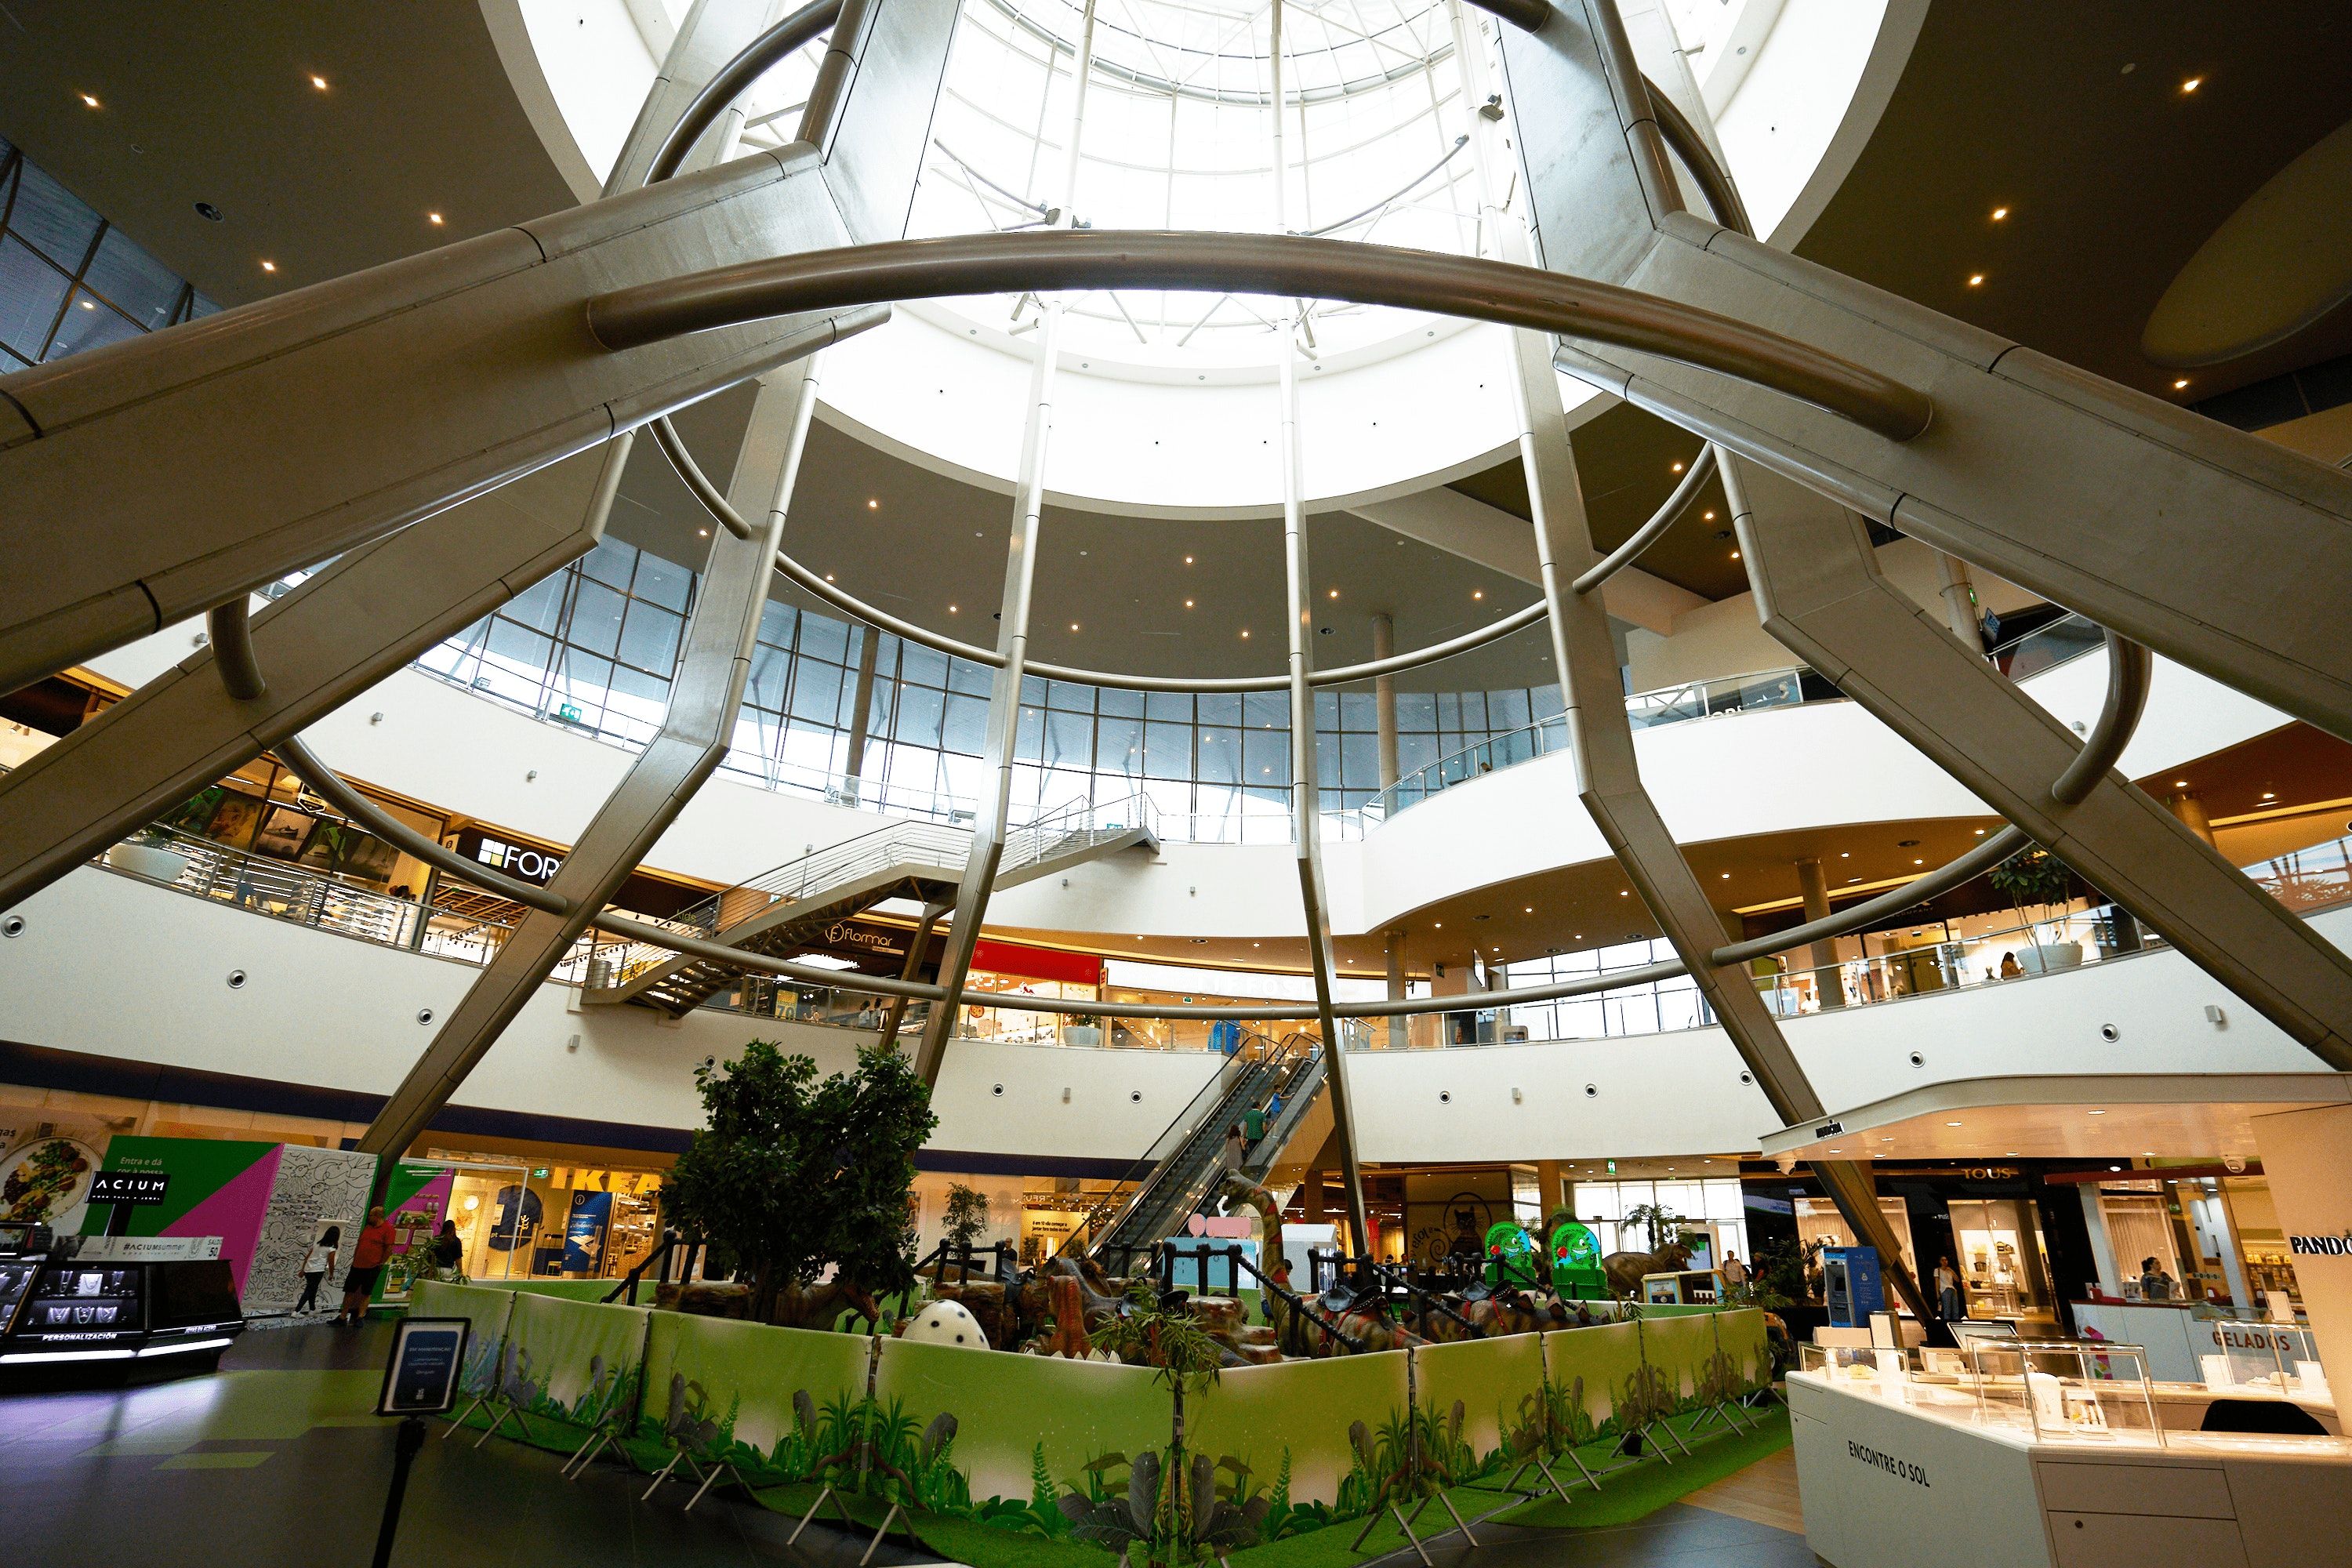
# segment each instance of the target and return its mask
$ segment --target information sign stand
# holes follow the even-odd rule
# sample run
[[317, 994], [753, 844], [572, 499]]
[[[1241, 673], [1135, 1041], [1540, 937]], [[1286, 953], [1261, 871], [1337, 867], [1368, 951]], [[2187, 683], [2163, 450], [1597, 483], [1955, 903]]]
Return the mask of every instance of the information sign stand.
[[403, 1417], [396, 1439], [394, 1472], [373, 1559], [373, 1568], [388, 1568], [410, 1467], [424, 1441], [425, 1415], [446, 1415], [454, 1406], [471, 1324], [467, 1319], [408, 1319], [397, 1324], [375, 1414]]

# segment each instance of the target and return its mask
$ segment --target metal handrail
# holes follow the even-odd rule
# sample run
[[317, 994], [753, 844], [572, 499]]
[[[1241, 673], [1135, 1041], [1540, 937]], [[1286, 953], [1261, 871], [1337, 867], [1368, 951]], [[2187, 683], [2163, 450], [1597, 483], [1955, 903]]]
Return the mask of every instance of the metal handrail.
[[216, 671], [226, 694], [234, 700], [245, 702], [256, 700], [266, 693], [267, 683], [252, 645], [247, 595], [242, 592], [211, 609], [207, 615], [207, 639], [214, 654]]
[[1651, 518], [1606, 557], [1573, 581], [1572, 589], [1580, 595], [1592, 592], [1641, 555], [1686, 512], [1697, 497], [1701, 485], [1716, 466], [1716, 448], [1711, 443], [1703, 447], [1685, 472], [1683, 479]]
[[795, 254], [635, 285], [592, 299], [586, 313], [591, 334], [608, 350], [621, 352], [689, 333], [810, 310], [953, 295], [1057, 289], [1142, 288], [1323, 297], [1473, 318], [1649, 353], [1797, 398], [1897, 443], [1926, 430], [1935, 409], [1928, 395], [1882, 374], [1773, 331], [1673, 300], [1514, 264], [1347, 241], [1275, 235], [1050, 229], [896, 241]]

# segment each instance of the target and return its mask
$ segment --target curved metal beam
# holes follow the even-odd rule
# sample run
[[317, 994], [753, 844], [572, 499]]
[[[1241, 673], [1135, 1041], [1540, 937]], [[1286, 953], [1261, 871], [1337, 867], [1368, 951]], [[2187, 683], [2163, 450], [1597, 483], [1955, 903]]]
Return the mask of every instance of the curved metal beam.
[[2136, 729], [2147, 700], [2152, 674], [2152, 658], [2147, 647], [2108, 629], [2105, 634], [2109, 661], [2109, 680], [2101, 714], [2082, 749], [2052, 785], [2051, 795], [2061, 805], [2073, 805], [2087, 798], [2095, 786], [2116, 763]]
[[751, 538], [751, 528], [712, 483], [685, 447], [668, 416], [664, 416], [652, 420], [648, 426], [656, 441], [677, 475], [714, 518], [740, 541]]
[[1817, 921], [1714, 950], [1714, 963], [1726, 967], [1808, 943], [1864, 931], [1917, 904], [1969, 882], [2033, 842], [2022, 829], [2009, 825], [1961, 857], [1893, 890]]
[[1699, 185], [1718, 222], [1744, 236], [1753, 237], [1753, 229], [1744, 205], [1727, 174], [1716, 160], [1695, 126], [1655, 84], [1644, 79], [1654, 116], [1667, 147], [1685, 164]]
[[[734, 967], [857, 993], [940, 1002], [945, 994], [938, 984], [806, 966], [685, 935], [624, 916], [604, 913], [591, 922], [596, 929], [635, 942]], [[1333, 1004], [1332, 1012], [1338, 1016], [1375, 1017], [1478, 1010], [1567, 998], [1675, 978], [1688, 973], [1678, 959], [1542, 985], [1501, 991], [1394, 1001]], [[1288, 1020], [1311, 1016], [1317, 1005], [1311, 1001], [1276, 1005], [1139, 1006], [1114, 1002], [1030, 996], [965, 988], [958, 1003], [1021, 1011], [1119, 1017], [1249, 1021]]]
[[1591, 593], [1640, 556], [1680, 519], [1694, 502], [1706, 478], [1715, 470], [1717, 447], [1710, 442], [1703, 447], [1680, 483], [1653, 517], [1605, 558], [1573, 581], [1572, 589], [1580, 595]]
[[[902, 619], [856, 598], [780, 550], [775, 568], [824, 601], [872, 626], [926, 647], [991, 668], [1000, 667], [1003, 659], [994, 649], [967, 643]], [[1310, 684], [1318, 687], [1342, 685], [1416, 668], [1483, 647], [1546, 617], [1548, 606], [1540, 600], [1486, 627], [1389, 658], [1328, 669], [1309, 675]], [[1156, 677], [1028, 661], [1027, 669], [1051, 679], [1122, 689], [1171, 692], [1240, 692], [1285, 689], [1288, 678], [1277, 675], [1244, 678]], [[710, 514], [738, 538], [748, 537], [749, 524], [710, 481], [665, 417], [649, 423], [657, 442], [680, 478]]]
[[1491, 13], [1530, 33], [1538, 31], [1552, 14], [1554, 8], [1549, 0], [1468, 0], [1469, 4]]
[[645, 184], [651, 184], [672, 177], [697, 140], [766, 70], [834, 26], [842, 9], [843, 0], [815, 0], [763, 32], [719, 71], [691, 101], [650, 164]]
[[212, 608], [207, 614], [207, 637], [224, 690], [232, 700], [241, 702], [254, 701], [265, 694], [268, 686], [253, 647], [247, 595], [239, 593], [232, 599]]
[[352, 819], [409, 855], [467, 882], [534, 909], [560, 915], [570, 912], [570, 901], [544, 888], [524, 883], [467, 859], [389, 815], [346, 783], [298, 736], [290, 736], [275, 746], [276, 753], [306, 784]]
[[1627, 348], [1723, 374], [1807, 402], [1897, 443], [1924, 432], [1935, 409], [1925, 393], [1809, 345], [1714, 312], [1619, 287], [1505, 263], [1342, 240], [1211, 232], [1038, 230], [898, 241], [771, 258], [630, 287], [591, 300], [586, 322], [596, 342], [617, 352], [693, 332], [815, 309], [937, 297], [1066, 289], [1139, 288], [1338, 299], [1480, 320]]

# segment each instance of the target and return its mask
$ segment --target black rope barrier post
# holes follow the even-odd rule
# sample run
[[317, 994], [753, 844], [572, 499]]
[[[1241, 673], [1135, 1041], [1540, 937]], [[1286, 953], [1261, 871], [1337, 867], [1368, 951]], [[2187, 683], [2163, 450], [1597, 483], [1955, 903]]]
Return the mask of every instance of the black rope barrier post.
[[407, 1318], [396, 1325], [375, 1415], [403, 1416], [396, 1436], [394, 1470], [372, 1560], [373, 1568], [389, 1568], [406, 1485], [415, 1458], [424, 1445], [425, 1415], [446, 1415], [455, 1405], [471, 1331], [469, 1320]]
[[397, 1432], [393, 1474], [373, 1558], [373, 1568], [389, 1568], [392, 1551], [411, 1466], [424, 1441], [425, 1430], [422, 1417], [410, 1415], [403, 1419]]

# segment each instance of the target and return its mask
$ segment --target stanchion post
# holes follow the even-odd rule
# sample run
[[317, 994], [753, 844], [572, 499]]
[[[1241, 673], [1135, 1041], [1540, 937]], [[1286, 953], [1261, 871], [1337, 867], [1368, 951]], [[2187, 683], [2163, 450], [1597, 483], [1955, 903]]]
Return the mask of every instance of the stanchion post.
[[397, 1430], [394, 1471], [373, 1558], [373, 1568], [388, 1568], [407, 1480], [413, 1461], [423, 1444], [425, 1429], [421, 1417], [412, 1415], [403, 1419]]

